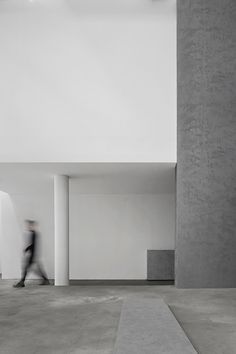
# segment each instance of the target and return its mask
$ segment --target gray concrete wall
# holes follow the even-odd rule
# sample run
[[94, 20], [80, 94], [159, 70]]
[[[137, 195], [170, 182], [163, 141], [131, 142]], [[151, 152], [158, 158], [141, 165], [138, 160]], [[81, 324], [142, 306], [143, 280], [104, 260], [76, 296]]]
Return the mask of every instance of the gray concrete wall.
[[178, 42], [178, 116], [177, 214], [176, 259], [176, 285], [181, 288], [196, 287], [236, 287], [236, 84], [236, 0], [177, 0], [177, 7], [178, 25], [177, 30]]

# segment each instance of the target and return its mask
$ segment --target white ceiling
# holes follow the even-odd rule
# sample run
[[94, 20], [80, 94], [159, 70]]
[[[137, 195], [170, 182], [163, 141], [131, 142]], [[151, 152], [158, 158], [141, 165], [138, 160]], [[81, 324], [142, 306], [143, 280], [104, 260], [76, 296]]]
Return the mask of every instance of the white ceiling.
[[109, 193], [119, 194], [120, 193], [175, 193], [175, 163], [0, 163], [0, 190], [12, 194], [17, 193], [48, 193], [53, 192], [53, 176], [56, 174], [64, 174], [70, 176], [70, 189], [72, 193], [90, 194]]
[[[75, 14], [76, 16], [90, 14], [103, 15], [110, 14], [132, 14], [134, 15], [139, 14], [144, 15], [144, 14], [157, 16], [161, 14], [169, 13], [170, 9], [174, 11], [176, 4], [176, 0], [105, 0], [20, 0], [0, 0], [2, 11], [28, 11], [36, 9], [37, 10], [45, 10], [45, 9], [54, 11], [63, 9]], [[165, 7], [162, 6], [164, 2]], [[150, 9], [150, 3], [152, 6]]]

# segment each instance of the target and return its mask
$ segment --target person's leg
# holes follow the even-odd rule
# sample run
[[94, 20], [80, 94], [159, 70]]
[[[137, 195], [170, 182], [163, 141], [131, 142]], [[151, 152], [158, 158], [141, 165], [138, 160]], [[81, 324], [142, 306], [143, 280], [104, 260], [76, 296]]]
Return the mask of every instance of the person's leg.
[[28, 271], [32, 264], [31, 259], [27, 261], [24, 265], [22, 269], [22, 275], [21, 279], [18, 283], [13, 286], [15, 287], [23, 287], [26, 285], [24, 284]]
[[49, 281], [46, 273], [40, 261], [37, 261], [37, 271], [39, 275], [43, 280], [41, 284], [42, 285], [48, 285], [49, 283]]
[[26, 263], [22, 270], [22, 274], [21, 281], [24, 282], [25, 280], [30, 267], [32, 266], [32, 261], [30, 258], [27, 263], [26, 261]]
[[26, 264], [23, 269], [22, 272], [21, 282], [24, 282], [26, 278], [28, 271], [29, 266], [30, 265]]

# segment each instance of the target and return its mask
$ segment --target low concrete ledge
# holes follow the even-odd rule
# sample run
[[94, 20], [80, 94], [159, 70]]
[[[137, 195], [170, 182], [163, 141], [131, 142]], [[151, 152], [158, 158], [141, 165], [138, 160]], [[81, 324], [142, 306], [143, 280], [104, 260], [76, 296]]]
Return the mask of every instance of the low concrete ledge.
[[175, 251], [173, 250], [147, 250], [147, 279], [150, 280], [174, 280], [175, 276]]
[[152, 299], [134, 298], [130, 297], [124, 301], [121, 314], [116, 342], [113, 354], [193, 354], [197, 353], [190, 342], [167, 305], [162, 300], [156, 299]]

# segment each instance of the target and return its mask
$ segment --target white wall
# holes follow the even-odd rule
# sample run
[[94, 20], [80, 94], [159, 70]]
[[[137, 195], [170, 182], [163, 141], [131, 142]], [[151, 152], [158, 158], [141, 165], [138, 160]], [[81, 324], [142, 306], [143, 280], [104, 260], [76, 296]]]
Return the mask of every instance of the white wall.
[[[86, 195], [74, 193], [70, 195], [70, 279], [146, 279], [146, 249], [174, 249], [175, 205], [173, 194], [114, 194]], [[54, 269], [54, 238], [53, 215], [53, 194], [25, 194], [6, 195], [3, 199], [3, 216], [2, 220], [3, 236], [3, 278], [18, 278], [20, 274], [22, 245], [23, 219], [32, 218], [38, 220], [41, 234], [43, 248], [42, 252], [44, 264], [49, 276], [53, 279]]]
[[[1, 195], [2, 213], [2, 221], [1, 225], [2, 233], [2, 277], [6, 279], [15, 278], [19, 278], [21, 274], [22, 257], [23, 253], [22, 252], [25, 245], [24, 222], [25, 219], [33, 219], [38, 221], [39, 225], [42, 260], [49, 277], [53, 278], [54, 272], [54, 237], [53, 214], [53, 196], [49, 194], [11, 194], [3, 193]], [[33, 279], [37, 276], [33, 275]]]
[[75, 194], [70, 197], [71, 218], [70, 223], [70, 275], [71, 279], [146, 279], [146, 249], [174, 249], [175, 245], [175, 206], [174, 195], [162, 194], [154, 195], [148, 194], [136, 195], [132, 194], [120, 195], [83, 195]]
[[176, 162], [176, 17], [175, 0], [156, 1], [144, 0], [9, 0], [0, 2], [0, 141], [0, 161], [100, 161], [133, 161]]
[[3, 253], [2, 248], [2, 201], [4, 194], [4, 193], [0, 191], [0, 274], [2, 274], [2, 251]]

